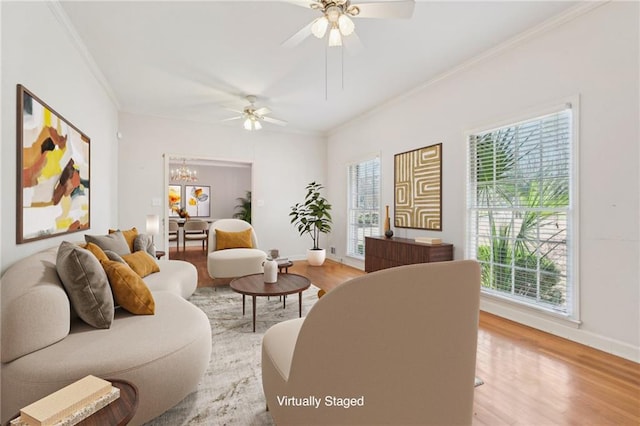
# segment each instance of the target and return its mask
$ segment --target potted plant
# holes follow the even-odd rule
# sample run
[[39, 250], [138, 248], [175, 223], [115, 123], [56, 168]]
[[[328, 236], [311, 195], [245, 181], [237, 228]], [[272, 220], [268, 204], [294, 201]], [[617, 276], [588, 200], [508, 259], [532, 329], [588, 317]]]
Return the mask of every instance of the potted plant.
[[246, 198], [240, 197], [236, 199], [240, 204], [235, 206], [235, 209], [238, 210], [232, 217], [243, 220], [251, 224], [251, 191], [246, 191]]
[[330, 233], [332, 220], [330, 213], [331, 206], [324, 197], [321, 196], [320, 191], [324, 187], [320, 184], [315, 182], [310, 182], [306, 187], [307, 192], [304, 201], [291, 207], [291, 222], [297, 229], [300, 235], [308, 234], [312, 239], [313, 247], [307, 251], [307, 259], [309, 263], [314, 266], [318, 266], [322, 265], [326, 257], [326, 250], [319, 247], [319, 239], [321, 233]]

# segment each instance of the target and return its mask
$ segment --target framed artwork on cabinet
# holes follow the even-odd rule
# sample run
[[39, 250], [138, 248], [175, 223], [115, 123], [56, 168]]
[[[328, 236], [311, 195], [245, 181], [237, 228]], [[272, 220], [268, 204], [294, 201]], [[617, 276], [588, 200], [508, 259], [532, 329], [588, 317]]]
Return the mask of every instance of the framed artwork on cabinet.
[[394, 225], [398, 228], [411, 228], [442, 231], [442, 143], [429, 146], [394, 155]]

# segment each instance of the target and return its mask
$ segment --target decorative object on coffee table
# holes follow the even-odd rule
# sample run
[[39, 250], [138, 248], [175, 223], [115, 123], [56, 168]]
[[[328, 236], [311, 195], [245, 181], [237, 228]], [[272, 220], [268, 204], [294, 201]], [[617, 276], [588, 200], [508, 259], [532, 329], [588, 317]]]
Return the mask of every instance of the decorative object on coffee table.
[[[230, 284], [232, 290], [243, 295], [243, 316], [245, 313], [245, 296], [252, 296], [253, 332], [255, 332], [256, 314], [256, 296], [284, 296], [297, 293], [299, 294], [299, 316], [302, 317], [302, 292], [311, 286], [309, 278], [296, 274], [283, 274], [278, 276], [277, 282], [270, 284], [265, 283], [263, 279], [263, 274], [254, 274], [234, 279]], [[286, 306], [286, 297], [283, 297], [283, 310]]]

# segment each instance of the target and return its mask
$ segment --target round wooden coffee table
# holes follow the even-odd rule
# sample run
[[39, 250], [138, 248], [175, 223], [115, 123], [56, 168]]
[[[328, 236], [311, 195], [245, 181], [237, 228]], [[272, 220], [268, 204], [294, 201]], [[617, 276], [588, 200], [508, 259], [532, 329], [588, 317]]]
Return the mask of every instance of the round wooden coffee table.
[[137, 409], [138, 403], [138, 388], [132, 383], [127, 381], [116, 379], [106, 379], [115, 387], [120, 388], [120, 397], [114, 401], [79, 423], [77, 425], [86, 426], [91, 426], [114, 425], [122, 426], [127, 425], [134, 415]]
[[[245, 313], [245, 296], [252, 296], [253, 324], [253, 332], [255, 332], [256, 316], [256, 296], [283, 296], [299, 293], [299, 315], [302, 316], [302, 292], [308, 288], [311, 284], [309, 279], [303, 276], [296, 274], [278, 274], [278, 279], [276, 283], [264, 283], [264, 274], [260, 273], [237, 278], [231, 281], [230, 286], [232, 290], [243, 295], [243, 316]], [[283, 309], [286, 305], [286, 298], [283, 297]]]

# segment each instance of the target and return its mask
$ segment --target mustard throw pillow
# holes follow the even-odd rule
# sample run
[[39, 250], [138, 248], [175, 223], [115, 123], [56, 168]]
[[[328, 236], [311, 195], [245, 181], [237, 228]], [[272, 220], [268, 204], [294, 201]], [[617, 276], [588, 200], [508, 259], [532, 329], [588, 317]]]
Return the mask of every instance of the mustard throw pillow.
[[109, 281], [116, 303], [126, 310], [134, 314], [145, 315], [152, 315], [155, 311], [155, 302], [149, 289], [140, 276], [133, 271], [128, 265], [114, 261], [107, 260], [101, 262]]
[[160, 271], [159, 267], [155, 260], [145, 251], [138, 251], [131, 254], [121, 256], [124, 261], [128, 264], [131, 269], [141, 277], [144, 277], [152, 273]]
[[227, 232], [216, 229], [216, 250], [219, 250], [235, 248], [253, 248], [251, 236], [251, 228], [246, 229], [246, 230], [238, 232]]
[[92, 253], [98, 260], [98, 261], [109, 260], [108, 256], [105, 253], [99, 246], [93, 243], [87, 243], [84, 248]]
[[[125, 230], [121, 231], [129, 247], [131, 253], [132, 252], [134, 251], [134, 242], [137, 236], [138, 236], [138, 232], [136, 228], [134, 227], [129, 230]], [[111, 234], [118, 231], [119, 230], [109, 229], [109, 234]]]

